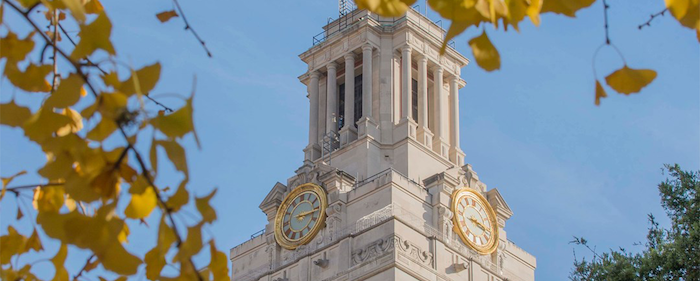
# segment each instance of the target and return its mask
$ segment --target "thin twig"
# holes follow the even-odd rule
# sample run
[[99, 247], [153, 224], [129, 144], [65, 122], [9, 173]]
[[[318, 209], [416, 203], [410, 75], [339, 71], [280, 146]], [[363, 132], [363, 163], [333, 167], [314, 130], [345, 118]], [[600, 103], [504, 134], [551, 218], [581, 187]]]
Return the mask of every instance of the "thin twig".
[[179, 4], [178, 0], [172, 0], [175, 5], [182, 19], [185, 24], [185, 30], [190, 30], [192, 33], [202, 46], [210, 59], [212, 55], [208, 48], [206, 47], [205, 43], [191, 26], [187, 20], [185, 15], [182, 9]]
[[[77, 46], [77, 45], [73, 39], [72, 39], [68, 33], [60, 23], [58, 23], [58, 26], [65, 36], [73, 45], [73, 46]], [[93, 63], [88, 57], [85, 58], [88, 63], [88, 66], [93, 66], [103, 73], [103, 74], [107, 74], [107, 72], [101, 68], [100, 69], [99, 65]]]
[[608, 9], [611, 7], [607, 4], [606, 0], [603, 0], [604, 10], [604, 21], [606, 44], [610, 45], [609, 31], [608, 16]]
[[166, 112], [174, 112], [174, 110], [168, 107], [154, 99], [148, 95], [146, 94], [142, 96], [144, 96], [153, 102], [157, 105], [163, 107]]
[[95, 254], [93, 254], [86, 260], [85, 264], [81, 270], [74, 276], [73, 281], [77, 280], [77, 278], [81, 276], [83, 272], [85, 272], [87, 268], [90, 264], [91, 260], [95, 257]]
[[56, 186], [60, 186], [65, 184], [63, 183], [48, 183], [46, 184], [42, 184], [26, 185], [10, 187], [6, 189], [9, 192], [17, 193], [21, 191], [23, 189], [32, 189], [37, 187]]
[[650, 24], [653, 20], [655, 18], [660, 16], [664, 16], [666, 14], [664, 13], [668, 11], [668, 9], [666, 8], [661, 11], [655, 14], [651, 14], [649, 19], [644, 23], [639, 25], [638, 28], [640, 30], [645, 26], [651, 26]]

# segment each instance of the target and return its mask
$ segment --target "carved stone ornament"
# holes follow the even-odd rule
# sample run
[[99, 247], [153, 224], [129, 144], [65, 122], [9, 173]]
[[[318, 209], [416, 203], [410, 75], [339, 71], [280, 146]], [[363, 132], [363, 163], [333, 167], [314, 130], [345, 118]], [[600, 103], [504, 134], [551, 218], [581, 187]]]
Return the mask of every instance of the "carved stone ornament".
[[438, 206], [438, 220], [440, 228], [439, 231], [443, 233], [445, 241], [452, 241], [452, 237], [453, 229], [454, 224], [452, 219], [454, 215], [452, 211], [448, 208], [443, 206]]
[[352, 264], [355, 265], [383, 256], [388, 253], [397, 250], [410, 258], [416, 262], [432, 267], [433, 261], [433, 254], [428, 251], [424, 251], [419, 247], [411, 242], [403, 239], [399, 236], [395, 235], [391, 235], [373, 242], [361, 249], [353, 251], [352, 256]]

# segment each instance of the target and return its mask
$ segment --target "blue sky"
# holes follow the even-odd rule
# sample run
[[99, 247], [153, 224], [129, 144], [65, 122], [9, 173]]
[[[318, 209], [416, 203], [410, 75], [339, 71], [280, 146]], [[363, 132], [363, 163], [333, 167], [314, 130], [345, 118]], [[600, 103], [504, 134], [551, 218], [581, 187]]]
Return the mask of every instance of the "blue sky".
[[[485, 29], [501, 55], [502, 69], [488, 74], [472, 63], [461, 72], [468, 85], [460, 91], [462, 145], [466, 158], [489, 188], [497, 187], [515, 213], [506, 225], [507, 237], [538, 258], [537, 280], [563, 280], [568, 276], [573, 260], [572, 236], [584, 236], [601, 250], [620, 246], [637, 251], [632, 243], [645, 240], [648, 213], [653, 213], [667, 225], [656, 187], [664, 178], [659, 169], [666, 163], [678, 163], [686, 169], [700, 169], [700, 51], [695, 34], [667, 16], [654, 20], [651, 26], [638, 31], [637, 25], [647, 20], [650, 14], [664, 9], [662, 0], [610, 1], [610, 36], [632, 68], [650, 68], [659, 72], [656, 80], [639, 94], [625, 96], [609, 91], [600, 108], [593, 105], [595, 81], [591, 67], [593, 52], [604, 40], [602, 3], [580, 11], [576, 19], [550, 14], [543, 16], [540, 28], [525, 20], [519, 33]], [[329, 17], [337, 17], [337, 1], [273, 1], [260, 5], [260, 1], [180, 1], [190, 22], [204, 39], [214, 55], [210, 60], [178, 18], [162, 25], [153, 15], [172, 8], [170, 1], [104, 1], [114, 26], [112, 37], [121, 60], [138, 67], [160, 61], [163, 66], [162, 78], [153, 93], [164, 103], [177, 107], [183, 103], [171, 94], [189, 95], [194, 74], [197, 78], [194, 119], [203, 148], [199, 151], [191, 138], [185, 139], [193, 192], [201, 197], [217, 186], [220, 190], [212, 201], [220, 219], [206, 231], [226, 253], [266, 225], [266, 218], [257, 206], [277, 181], [285, 182], [301, 164], [307, 135], [308, 109], [305, 87], [295, 78], [307, 69], [297, 55], [307, 50]], [[20, 131], [1, 127], [0, 172], [4, 177], [23, 169], [33, 171], [42, 166], [45, 159], [38, 147], [27, 143]], [[622, 65], [620, 60], [611, 48], [603, 49], [595, 62], [599, 80]], [[137, 253], [153, 243], [155, 232], [137, 240], [149, 229], [134, 226], [129, 249]], [[482, 31], [472, 28], [455, 39], [457, 50], [473, 60], [467, 41]], [[3, 203], [0, 224], [2, 234], [14, 217], [14, 201], [5, 199]], [[161, 173], [162, 185], [176, 185], [180, 176], [167, 167]], [[75, 268], [83, 265], [85, 256], [78, 253], [70, 257], [66, 267]], [[8, 101], [14, 92], [4, 80], [0, 86], [2, 103]], [[28, 104], [34, 97], [17, 94], [18, 103]], [[32, 174], [17, 184], [37, 182]], [[48, 253], [55, 253], [55, 245], [46, 246]], [[20, 21], [11, 18], [10, 23], [19, 28]], [[52, 276], [50, 267], [40, 274]], [[30, 226], [26, 220], [19, 224], [26, 229]], [[577, 256], [583, 254], [585, 249], [577, 248]]]

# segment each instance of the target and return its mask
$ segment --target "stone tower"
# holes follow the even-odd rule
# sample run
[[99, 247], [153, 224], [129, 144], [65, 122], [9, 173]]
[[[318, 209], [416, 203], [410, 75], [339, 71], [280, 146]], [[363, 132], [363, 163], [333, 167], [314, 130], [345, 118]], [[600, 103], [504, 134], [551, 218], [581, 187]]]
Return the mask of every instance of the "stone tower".
[[[326, 25], [323, 32], [314, 38], [312, 47], [299, 57], [308, 64], [308, 70], [298, 78], [306, 85], [310, 108], [308, 144], [304, 149], [304, 161], [294, 177], [275, 185], [259, 206], [269, 219], [265, 231], [231, 250], [232, 278], [236, 281], [265, 280], [273, 281], [328, 280], [534, 280], [536, 259], [507, 239], [505, 224], [513, 213], [496, 188], [487, 189], [469, 164], [464, 165], [465, 155], [460, 148], [459, 117], [459, 89], [466, 85], [459, 72], [470, 62], [450, 46], [441, 57], [439, 50], [445, 30], [412, 8], [403, 17], [385, 18], [364, 10], [355, 10]], [[482, 252], [467, 241], [468, 233], [458, 235], [460, 223], [473, 219], [457, 219], [454, 197], [458, 190], [469, 190], [481, 196], [493, 215], [493, 227], [486, 220], [472, 224], [490, 235], [484, 226], [491, 227], [496, 234], [492, 250]], [[325, 206], [322, 214], [309, 215], [319, 208], [297, 213], [289, 205], [303, 201], [287, 199], [297, 187], [310, 184], [320, 187]], [[317, 230], [299, 234], [307, 237], [302, 244], [291, 246], [281, 244], [276, 229], [281, 228], [284, 220], [308, 221], [318, 220]], [[289, 216], [281, 215], [289, 208]]]

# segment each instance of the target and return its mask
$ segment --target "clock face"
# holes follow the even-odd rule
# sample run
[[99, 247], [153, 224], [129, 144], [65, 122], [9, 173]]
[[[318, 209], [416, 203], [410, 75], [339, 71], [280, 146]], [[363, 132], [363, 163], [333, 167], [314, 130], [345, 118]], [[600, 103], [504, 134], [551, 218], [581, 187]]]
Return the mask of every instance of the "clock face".
[[495, 213], [484, 197], [475, 190], [467, 189], [461, 189], [454, 193], [452, 199], [452, 207], [455, 230], [459, 235], [463, 242], [468, 245], [481, 254], [488, 254], [492, 252], [496, 249], [498, 242], [498, 228], [496, 221]]
[[319, 185], [308, 183], [299, 186], [287, 195], [287, 196], [280, 206], [276, 215], [275, 226], [275, 236], [278, 243], [282, 246], [288, 249], [294, 249], [301, 245], [308, 243], [324, 225], [326, 202], [326, 196], [325, 192]]

